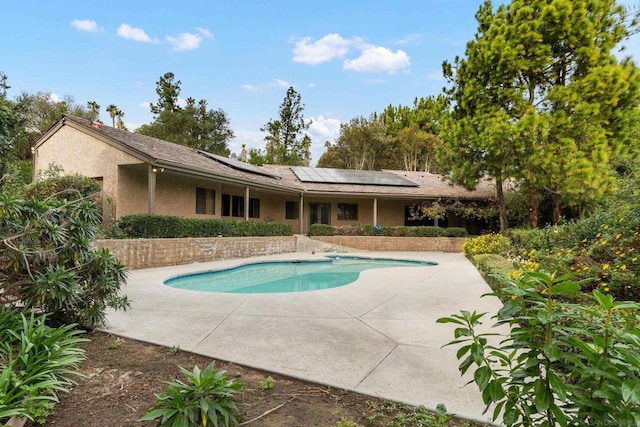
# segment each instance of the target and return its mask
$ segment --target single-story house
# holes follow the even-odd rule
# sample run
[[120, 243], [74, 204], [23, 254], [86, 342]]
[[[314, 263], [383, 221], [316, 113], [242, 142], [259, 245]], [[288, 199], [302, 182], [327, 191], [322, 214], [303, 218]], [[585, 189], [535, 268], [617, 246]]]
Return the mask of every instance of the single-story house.
[[[365, 223], [387, 226], [415, 225], [425, 223], [409, 219], [409, 210], [415, 203], [433, 200], [487, 201], [494, 193], [491, 182], [482, 182], [473, 192], [446, 182], [439, 176], [424, 172], [390, 171], [365, 171], [273, 165], [256, 166], [162, 140], [122, 130], [66, 114], [33, 146], [34, 173], [44, 170], [52, 163], [61, 166], [65, 173], [77, 173], [96, 179], [102, 187], [103, 216], [107, 222], [125, 215], [148, 213], [197, 218], [222, 218], [284, 222], [292, 224], [295, 233], [307, 233], [310, 224], [320, 223], [338, 225]], [[463, 226], [473, 232], [487, 226], [448, 214], [440, 226]]]

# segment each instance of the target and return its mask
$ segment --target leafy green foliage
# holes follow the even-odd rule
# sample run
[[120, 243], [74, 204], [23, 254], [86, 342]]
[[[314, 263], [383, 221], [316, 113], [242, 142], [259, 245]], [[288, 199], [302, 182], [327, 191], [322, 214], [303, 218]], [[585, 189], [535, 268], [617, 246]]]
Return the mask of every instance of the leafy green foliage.
[[312, 123], [305, 121], [303, 113], [304, 105], [301, 100], [301, 96], [293, 87], [289, 87], [282, 103], [279, 108], [279, 119], [271, 119], [260, 131], [268, 133], [265, 137], [266, 144], [264, 157], [254, 151], [251, 156], [259, 163], [290, 165], [310, 165], [310, 137], [304, 133]]
[[338, 168], [362, 170], [379, 170], [384, 166], [383, 162], [388, 158], [387, 153], [391, 143], [391, 138], [387, 133], [385, 122], [373, 116], [368, 119], [363, 117], [356, 117], [345, 123], [341, 124], [340, 135], [333, 145], [329, 142], [325, 143], [326, 150], [317, 163], [318, 167]]
[[265, 379], [258, 382], [258, 386], [263, 390], [267, 390], [271, 389], [275, 387], [275, 381], [271, 376], [267, 376]]
[[77, 375], [77, 366], [84, 358], [84, 351], [76, 347], [77, 342], [88, 341], [80, 337], [81, 331], [70, 325], [55, 329], [46, 325], [46, 315], [37, 316], [33, 313], [21, 312], [5, 306], [0, 311], [0, 424], [12, 415], [41, 421], [49, 412], [58, 399], [57, 395], [61, 392], [68, 392], [68, 386], [75, 384], [72, 376]]
[[341, 226], [334, 226], [323, 224], [312, 224], [309, 229], [309, 236], [381, 236], [404, 237], [468, 237], [468, 233], [466, 229], [461, 227], [451, 227], [445, 228], [441, 227], [423, 226], [407, 227], [403, 226], [393, 227], [381, 227], [377, 230], [373, 225], [365, 224], [356, 224]]
[[90, 326], [104, 322], [106, 307], [125, 309], [128, 304], [126, 297], [118, 295], [126, 276], [125, 267], [107, 250], [95, 250], [90, 247], [96, 234], [100, 220], [98, 209], [94, 203], [85, 199], [66, 200], [55, 198], [26, 200], [0, 193], [0, 234], [3, 240], [0, 249], [0, 304], [23, 305], [49, 314], [50, 320], [55, 323], [78, 323]]
[[617, 59], [613, 52], [620, 42], [636, 30], [637, 21], [629, 19], [625, 9], [613, 0], [583, 1], [557, 0], [513, 0], [494, 9], [490, 0], [483, 3], [476, 15], [478, 26], [475, 38], [467, 44], [466, 57], [444, 65], [445, 74], [452, 84], [449, 92], [455, 104], [454, 114], [455, 124], [444, 137], [449, 148], [447, 158], [450, 163], [454, 180], [472, 188], [484, 174], [495, 178], [502, 231], [508, 226], [506, 208], [501, 190], [502, 180], [515, 178], [528, 193], [531, 227], [537, 227], [538, 200], [547, 192], [553, 203], [553, 223], [558, 222], [566, 205], [580, 207], [591, 203], [613, 187], [612, 157], [620, 151], [629, 134], [622, 128], [629, 119], [625, 112], [636, 108], [640, 83], [637, 69], [631, 61]]
[[55, 197], [63, 199], [72, 200], [84, 198], [95, 198], [101, 190], [100, 186], [96, 180], [79, 174], [67, 175], [59, 175], [58, 174], [46, 179], [41, 179], [27, 186], [24, 191], [27, 198], [45, 199], [49, 197]]
[[156, 393], [157, 403], [140, 420], [157, 420], [158, 426], [189, 427], [197, 425], [208, 425], [230, 427], [237, 425], [238, 410], [236, 404], [237, 399], [236, 394], [241, 391], [243, 384], [229, 379], [224, 371], [216, 372], [214, 361], [202, 371], [196, 366], [192, 372], [180, 367], [180, 371], [186, 376], [186, 382], [175, 380], [169, 383], [162, 393]]
[[459, 368], [462, 374], [470, 370], [488, 409], [492, 409], [493, 421], [501, 418], [506, 426], [546, 425], [550, 426], [625, 425], [636, 425], [640, 420], [640, 361], [637, 356], [637, 349], [640, 344], [640, 304], [615, 301], [613, 297], [595, 289], [589, 305], [565, 303], [561, 298], [579, 292], [584, 281], [573, 281], [569, 275], [555, 276], [545, 272], [525, 271], [522, 275], [505, 279], [505, 285], [501, 291], [492, 294], [507, 302], [496, 316], [496, 326], [509, 329], [504, 336], [496, 332], [477, 332], [478, 328], [486, 313], [462, 311], [458, 314], [438, 319], [439, 323], [455, 324], [454, 340], [448, 344], [458, 346], [457, 357], [461, 361]]
[[140, 126], [135, 132], [145, 135], [169, 141], [197, 149], [224, 156], [229, 155], [228, 143], [233, 139], [234, 135], [229, 125], [229, 121], [225, 112], [221, 109], [214, 110], [209, 108], [206, 100], [202, 99], [198, 101], [191, 97], [186, 99], [186, 104], [183, 108], [178, 103], [181, 81], [174, 81], [175, 75], [170, 72], [163, 75], [156, 84], [156, 91], [158, 95], [158, 103], [151, 105], [151, 111], [154, 115], [154, 122]]
[[215, 219], [190, 219], [172, 216], [142, 214], [122, 216], [117, 223], [117, 230], [111, 230], [112, 236], [116, 238], [170, 238], [193, 237], [216, 237], [220, 236], [227, 237], [256, 236], [289, 236], [293, 234], [292, 225], [273, 222], [246, 221]]

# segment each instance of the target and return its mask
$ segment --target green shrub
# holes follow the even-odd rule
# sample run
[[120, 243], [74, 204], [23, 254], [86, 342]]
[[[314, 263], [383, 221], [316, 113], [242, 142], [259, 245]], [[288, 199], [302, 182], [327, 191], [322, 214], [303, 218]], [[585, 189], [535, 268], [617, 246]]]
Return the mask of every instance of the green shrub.
[[141, 214], [123, 216], [117, 221], [117, 230], [111, 230], [109, 236], [124, 238], [172, 238], [195, 237], [216, 237], [220, 236], [229, 237], [256, 236], [287, 236], [293, 234], [292, 225], [273, 222], [247, 221], [219, 219], [192, 219], [173, 216]]
[[448, 227], [444, 229], [445, 233], [444, 234], [445, 237], [469, 237], [469, 234], [465, 227]]
[[410, 235], [417, 237], [444, 237], [447, 233], [446, 228], [435, 227], [429, 226], [421, 226], [419, 227], [405, 227], [407, 228], [406, 232]]
[[0, 424], [4, 424], [10, 416], [18, 416], [42, 422], [57, 401], [59, 392], [69, 392], [67, 387], [75, 383], [71, 376], [76, 375], [78, 365], [84, 358], [84, 351], [76, 347], [77, 343], [88, 340], [78, 337], [83, 332], [76, 329], [74, 324], [55, 329], [46, 325], [46, 315], [35, 316], [34, 312], [28, 313], [5, 307], [0, 310], [0, 384]]
[[570, 304], [562, 300], [579, 292], [582, 282], [572, 281], [569, 275], [557, 277], [545, 272], [526, 271], [521, 275], [505, 279], [505, 287], [491, 295], [500, 297], [505, 303], [496, 316], [497, 322], [495, 326], [507, 331], [505, 336], [497, 336], [491, 331], [480, 334], [476, 329], [483, 321], [484, 313], [462, 311], [458, 314], [439, 319], [438, 323], [451, 323], [455, 325], [454, 340], [449, 345], [461, 346], [455, 355], [461, 362], [458, 368], [463, 376], [470, 368], [487, 409], [493, 407], [493, 421], [499, 420], [507, 426], [557, 425], [561, 426], [618, 425], [627, 426], [638, 425], [640, 421], [640, 362], [636, 353], [640, 342], [640, 304], [618, 302], [611, 296], [595, 290], [592, 295], [590, 304]]
[[334, 235], [334, 227], [330, 225], [324, 224], [312, 224], [309, 228], [309, 233], [308, 231], [309, 236], [330, 236]]
[[62, 199], [73, 200], [85, 197], [95, 197], [101, 190], [100, 186], [96, 180], [79, 174], [70, 175], [54, 176], [49, 178], [38, 180], [26, 187], [25, 196], [29, 198], [43, 199], [54, 196]]
[[202, 371], [196, 366], [192, 372], [180, 367], [180, 371], [186, 376], [187, 382], [176, 380], [169, 382], [164, 391], [156, 394], [156, 404], [142, 417], [141, 421], [157, 420], [157, 426], [185, 426], [206, 425], [230, 427], [237, 425], [238, 410], [236, 404], [236, 394], [242, 390], [242, 383], [228, 379], [225, 371], [215, 372], [215, 362], [212, 363]]
[[58, 324], [77, 323], [88, 326], [104, 323], [106, 308], [123, 309], [129, 305], [126, 297], [120, 295], [120, 289], [126, 277], [126, 268], [107, 250], [96, 250], [91, 248], [91, 243], [95, 238], [100, 220], [98, 209], [94, 203], [86, 199], [64, 200], [56, 198], [23, 200], [1, 193], [0, 198], [0, 233], [5, 242], [0, 247], [0, 305], [10, 304], [24, 306], [47, 313], [51, 322]]
[[485, 254], [489, 253], [494, 254], [500, 254], [505, 255], [510, 247], [510, 241], [508, 237], [500, 234], [488, 234], [473, 238], [465, 242], [463, 246], [463, 251], [467, 257], [472, 257], [479, 254]]

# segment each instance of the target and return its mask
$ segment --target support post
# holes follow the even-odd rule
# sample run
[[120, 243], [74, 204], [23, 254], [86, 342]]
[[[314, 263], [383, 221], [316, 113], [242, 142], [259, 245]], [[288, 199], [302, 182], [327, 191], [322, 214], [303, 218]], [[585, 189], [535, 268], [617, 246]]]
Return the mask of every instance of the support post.
[[148, 166], [148, 214], [155, 214], [155, 198], [156, 186], [157, 168], [150, 164]]
[[304, 233], [304, 198], [303, 193], [300, 193], [299, 208], [299, 233], [302, 234]]
[[375, 198], [373, 200], [373, 225], [376, 226], [377, 224], [377, 214], [378, 204], [378, 200], [379, 199]]
[[247, 221], [249, 220], [249, 206], [250, 194], [250, 190], [248, 186], [245, 187], [244, 207], [244, 220]]

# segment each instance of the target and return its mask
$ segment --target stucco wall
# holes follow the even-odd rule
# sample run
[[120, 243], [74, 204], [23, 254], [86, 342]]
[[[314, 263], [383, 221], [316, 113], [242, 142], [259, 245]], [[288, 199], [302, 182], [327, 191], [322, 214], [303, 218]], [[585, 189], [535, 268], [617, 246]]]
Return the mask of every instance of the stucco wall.
[[118, 194], [117, 176], [118, 172], [118, 164], [131, 164], [142, 163], [138, 159], [124, 152], [119, 150], [96, 138], [92, 137], [69, 126], [64, 126], [55, 133], [38, 148], [35, 158], [35, 172], [38, 173], [46, 169], [52, 162], [63, 167], [65, 173], [77, 173], [94, 178], [102, 178], [104, 209], [104, 215], [108, 219], [114, 216], [117, 208]]
[[467, 239], [463, 238], [439, 237], [399, 237], [377, 236], [314, 236], [313, 239], [332, 244], [370, 251], [423, 251], [444, 252], [457, 253], [462, 252], [462, 246]]
[[136, 269], [201, 262], [294, 252], [296, 251], [296, 241], [294, 236], [279, 236], [274, 237], [218, 238], [191, 238], [169, 239], [126, 239], [98, 240], [95, 244], [95, 248], [108, 248], [122, 262], [130, 269]]

